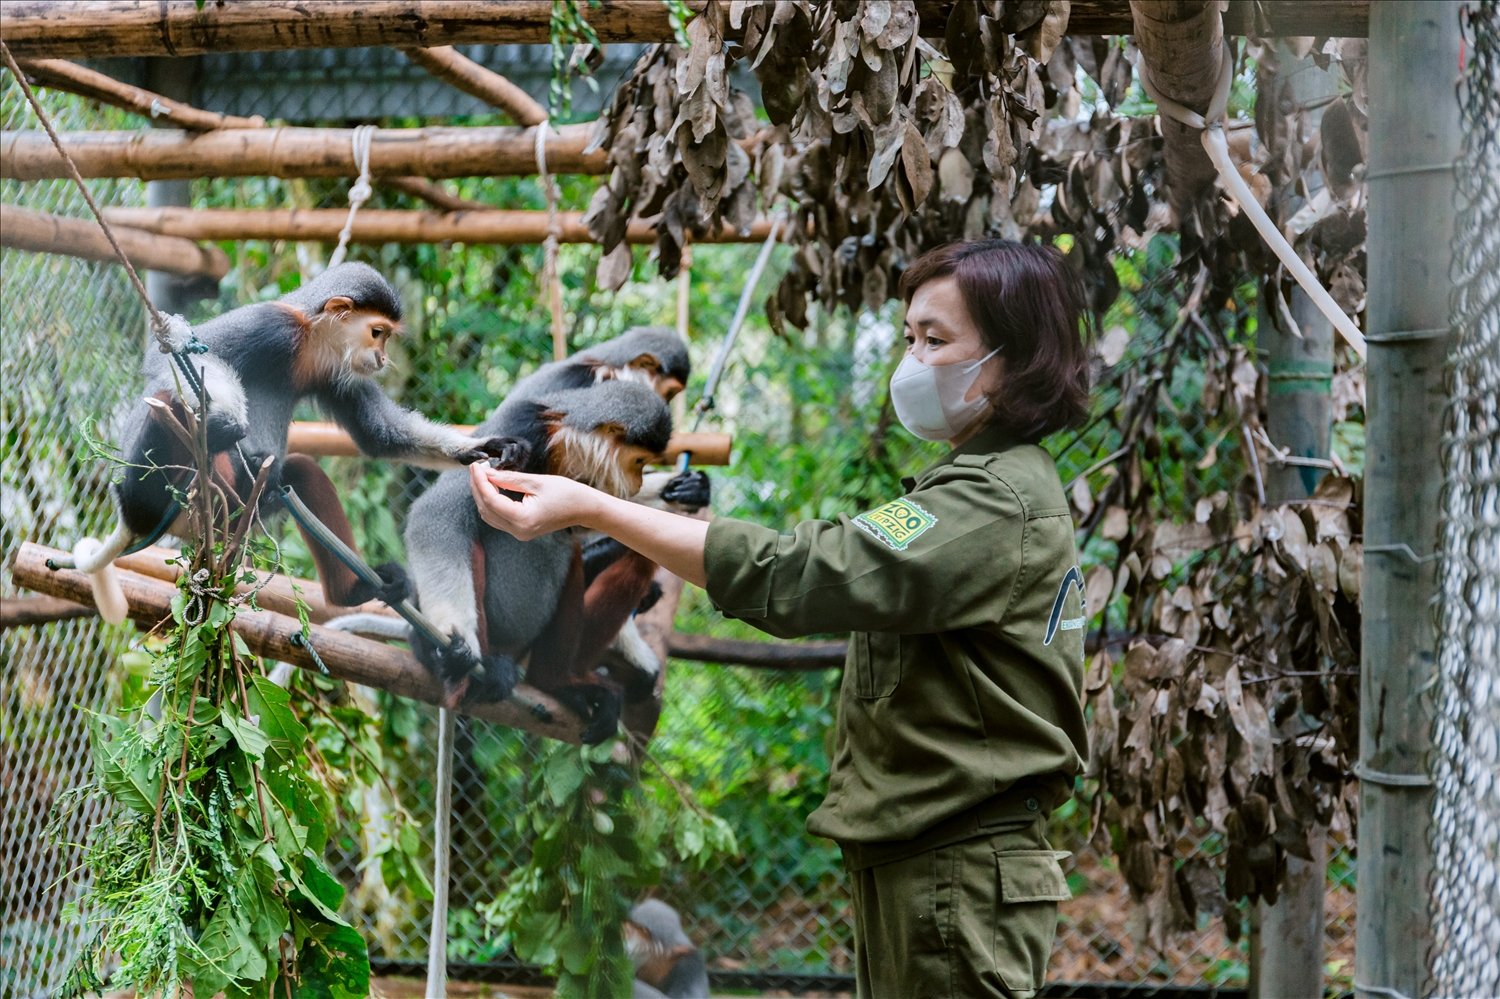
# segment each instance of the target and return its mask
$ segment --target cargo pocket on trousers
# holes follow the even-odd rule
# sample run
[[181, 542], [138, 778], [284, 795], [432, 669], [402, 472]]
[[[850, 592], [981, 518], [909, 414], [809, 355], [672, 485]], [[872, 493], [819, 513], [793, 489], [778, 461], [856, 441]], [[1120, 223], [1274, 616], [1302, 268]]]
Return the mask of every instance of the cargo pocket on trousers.
[[865, 699], [876, 699], [890, 696], [899, 684], [902, 672], [900, 635], [885, 633], [854, 633], [851, 637], [853, 648], [852, 662], [856, 696]]
[[996, 853], [998, 887], [994, 934], [994, 961], [996, 970], [1007, 989], [1022, 993], [1040, 989], [1044, 982], [1058, 922], [1058, 903], [1071, 897], [1059, 859], [1069, 854], [1048, 850], [1019, 850]]

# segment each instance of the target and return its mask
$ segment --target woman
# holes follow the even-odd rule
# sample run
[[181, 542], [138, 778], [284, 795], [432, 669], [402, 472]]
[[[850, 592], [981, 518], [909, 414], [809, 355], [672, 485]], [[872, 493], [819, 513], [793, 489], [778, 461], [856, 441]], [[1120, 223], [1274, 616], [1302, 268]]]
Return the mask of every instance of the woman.
[[[615, 499], [566, 479], [506, 473], [471, 465], [473, 492], [483, 520], [524, 540], [576, 524], [604, 532], [707, 591], [720, 611], [780, 637], [847, 630], [852, 633], [842, 685], [829, 791], [808, 829], [839, 842], [853, 882], [858, 993], [862, 997], [1029, 996], [1042, 985], [1066, 882], [1045, 836], [1046, 816], [1068, 795], [1087, 749], [1080, 697], [1085, 617], [1070, 514], [1054, 463], [1036, 441], [1082, 420], [1089, 405], [1079, 288], [1056, 249], [992, 240], [946, 245], [917, 259], [902, 276], [907, 352], [890, 383], [897, 418], [918, 437], [952, 442], [953, 452], [911, 481], [905, 495], [857, 516], [799, 524], [789, 534], [725, 517], [706, 523]], [[498, 493], [497, 486], [526, 494], [519, 502]]]

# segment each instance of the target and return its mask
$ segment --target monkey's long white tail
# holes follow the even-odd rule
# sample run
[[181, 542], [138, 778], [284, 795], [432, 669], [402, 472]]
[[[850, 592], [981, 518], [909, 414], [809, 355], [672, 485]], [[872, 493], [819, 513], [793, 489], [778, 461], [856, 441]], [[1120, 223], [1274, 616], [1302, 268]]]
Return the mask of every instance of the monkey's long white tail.
[[437, 750], [436, 795], [434, 824], [432, 925], [430, 932], [426, 995], [430, 997], [447, 996], [446, 969], [446, 923], [448, 907], [451, 797], [453, 776], [455, 721], [453, 712], [443, 707], [439, 712], [439, 738]]
[[103, 542], [90, 537], [81, 538], [72, 549], [75, 569], [90, 574], [95, 604], [101, 618], [110, 624], [122, 624], [128, 616], [128, 604], [112, 563], [135, 538], [123, 523], [118, 525], [113, 533]]

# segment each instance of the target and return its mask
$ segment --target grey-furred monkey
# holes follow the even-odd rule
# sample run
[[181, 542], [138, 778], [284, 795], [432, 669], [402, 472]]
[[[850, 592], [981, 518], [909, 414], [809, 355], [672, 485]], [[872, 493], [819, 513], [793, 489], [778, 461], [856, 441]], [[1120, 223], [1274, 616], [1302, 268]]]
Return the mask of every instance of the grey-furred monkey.
[[[481, 522], [466, 473], [447, 472], [410, 508], [405, 537], [411, 579], [420, 608], [440, 633], [449, 637], [447, 648], [434, 648], [414, 634], [416, 656], [445, 683], [449, 708], [465, 697], [483, 701], [508, 698], [518, 678], [517, 660], [528, 655], [527, 680], [586, 718], [583, 740], [597, 743], [615, 732], [621, 703], [620, 689], [594, 674], [593, 667], [640, 598], [616, 616], [586, 614], [586, 586], [579, 542], [570, 529], [522, 542]], [[513, 393], [480, 428], [480, 432], [526, 441], [531, 450], [517, 470], [564, 475], [623, 498], [638, 492], [645, 463], [666, 448], [672, 419], [664, 401], [648, 387], [624, 381], [608, 381], [596, 386], [535, 395]]]
[[[296, 403], [311, 396], [349, 433], [362, 453], [438, 468], [515, 454], [510, 442], [468, 435], [394, 404], [370, 377], [387, 365], [386, 345], [403, 317], [399, 295], [377, 271], [361, 263], [345, 263], [327, 270], [297, 290], [274, 301], [245, 305], [201, 324], [191, 332], [207, 352], [189, 354], [189, 363], [199, 371], [208, 396], [206, 435], [218, 483], [243, 501], [263, 458], [274, 458], [270, 484], [292, 484], [320, 517], [349, 543], [353, 538], [332, 485], [310, 457], [286, 454], [288, 429]], [[175, 494], [190, 486], [192, 456], [167, 424], [187, 408], [197, 409], [198, 397], [167, 355], [151, 345], [145, 354], [146, 403], [132, 410], [123, 431], [123, 452], [129, 466], [113, 489], [119, 525], [103, 543], [84, 538], [74, 549], [75, 567], [95, 575], [95, 593], [101, 615], [113, 623], [123, 620], [127, 609], [109, 563], [134, 542], [155, 533], [169, 513]], [[376, 594], [315, 543], [309, 543], [331, 603], [358, 604]], [[276, 491], [267, 488], [263, 508]], [[387, 576], [398, 590], [402, 581]]]
[[635, 969], [633, 999], [708, 999], [710, 993], [705, 961], [702, 954], [691, 942], [683, 930], [678, 913], [668, 904], [656, 899], [646, 899], [632, 908], [624, 928], [626, 949]]

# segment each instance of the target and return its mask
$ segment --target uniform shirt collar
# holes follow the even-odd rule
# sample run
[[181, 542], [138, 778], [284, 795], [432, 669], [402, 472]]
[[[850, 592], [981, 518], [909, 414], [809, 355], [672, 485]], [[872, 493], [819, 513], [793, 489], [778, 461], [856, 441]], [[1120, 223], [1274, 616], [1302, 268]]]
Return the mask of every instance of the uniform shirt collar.
[[983, 454], [992, 454], [1000, 452], [1021, 443], [1014, 435], [1004, 428], [991, 424], [982, 429], [963, 445], [954, 449], [941, 459], [924, 469], [916, 478], [917, 482], [924, 481], [937, 471], [950, 464], [960, 455]]

